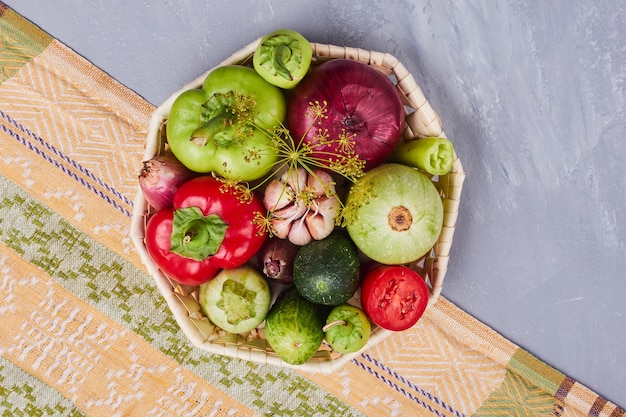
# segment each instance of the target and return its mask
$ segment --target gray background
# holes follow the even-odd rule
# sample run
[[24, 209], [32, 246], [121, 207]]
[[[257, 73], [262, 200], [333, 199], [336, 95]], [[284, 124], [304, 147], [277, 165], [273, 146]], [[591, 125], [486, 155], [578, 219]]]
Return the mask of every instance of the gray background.
[[446, 133], [455, 143], [467, 174], [450, 267], [442, 295], [520, 346], [619, 405], [626, 406], [626, 303], [626, 225], [625, 158], [626, 5], [623, 0], [479, 1], [370, 0], [361, 2], [300, 0], [287, 2], [250, 0], [225, 2], [193, 0], [149, 1], [107, 0], [75, 1], [4, 0], [10, 6], [156, 106], [170, 94], [252, 40], [276, 28], [289, 27], [302, 33], [311, 41], [353, 46], [392, 53], [412, 72], [443, 121]]

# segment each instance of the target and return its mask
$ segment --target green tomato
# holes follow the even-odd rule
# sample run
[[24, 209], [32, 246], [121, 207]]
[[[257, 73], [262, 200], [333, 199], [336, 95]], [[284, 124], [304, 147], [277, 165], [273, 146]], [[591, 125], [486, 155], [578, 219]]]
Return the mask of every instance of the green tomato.
[[279, 158], [273, 140], [267, 132], [282, 124], [286, 114], [286, 101], [281, 90], [267, 82], [251, 68], [238, 65], [218, 67], [208, 74], [201, 88], [187, 90], [177, 97], [171, 108], [166, 127], [167, 140], [172, 152], [187, 168], [200, 173], [213, 172], [223, 177], [240, 181], [250, 181], [260, 178], [270, 171]]
[[268, 34], [262, 38], [253, 56], [253, 64], [256, 71], [266, 80], [272, 84], [285, 89], [290, 89], [295, 87], [304, 77], [308, 72], [312, 58], [312, 50], [310, 42], [299, 33], [292, 30], [285, 29], [281, 29]]
[[349, 353], [356, 352], [363, 348], [369, 339], [371, 329], [371, 325], [368, 318], [363, 310], [354, 306], [347, 304], [342, 304], [334, 308], [330, 313], [326, 321], [326, 326], [324, 327], [326, 339], [333, 349], [341, 353]]
[[248, 265], [231, 269], [224, 269], [211, 280], [200, 286], [199, 301], [202, 309], [211, 322], [227, 332], [234, 333], [245, 333], [255, 328], [264, 321], [270, 309], [271, 295], [269, 285], [260, 272]]

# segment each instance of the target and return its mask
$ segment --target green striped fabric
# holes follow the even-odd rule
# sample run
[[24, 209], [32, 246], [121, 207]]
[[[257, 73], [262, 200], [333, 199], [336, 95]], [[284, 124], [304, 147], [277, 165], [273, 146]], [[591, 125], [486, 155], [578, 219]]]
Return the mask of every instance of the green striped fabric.
[[9, 8], [4, 3], [0, 2], [0, 45], [3, 45], [0, 49], [0, 82], [8, 79], [12, 76], [27, 62], [31, 60], [38, 55], [49, 45], [53, 38], [33, 24], [29, 21], [24, 19]]
[[181, 342], [185, 337], [149, 276], [100, 244], [74, 228], [65, 220], [21, 190], [5, 178], [0, 176], [0, 241], [27, 260], [57, 279], [63, 287], [99, 310], [109, 312], [109, 316], [138, 334], [161, 351], [242, 403], [269, 415], [306, 417], [324, 415], [359, 416], [360, 414], [332, 395], [322, 391], [312, 383], [293, 371], [260, 365], [227, 357], [212, 355]]

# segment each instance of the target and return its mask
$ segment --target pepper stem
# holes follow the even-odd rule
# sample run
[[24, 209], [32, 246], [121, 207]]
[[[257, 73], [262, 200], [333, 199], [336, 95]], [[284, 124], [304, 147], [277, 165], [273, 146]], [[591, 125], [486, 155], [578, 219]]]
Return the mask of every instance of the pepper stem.
[[228, 225], [219, 215], [215, 214], [204, 216], [198, 207], [188, 207], [175, 210], [173, 218], [171, 238], [171, 246], [170, 251], [184, 257], [198, 261], [202, 261], [215, 254], [220, 248], [225, 236]]
[[222, 94], [214, 93], [203, 105], [201, 119], [204, 123], [191, 134], [189, 141], [200, 146], [204, 146], [211, 140], [217, 147], [225, 148], [242, 143], [254, 133], [254, 118], [256, 103], [253, 97], [233, 90]]
[[235, 142], [232, 124], [227, 113], [224, 112], [210, 119], [192, 133], [189, 141], [199, 146], [206, 146], [209, 141], [214, 141], [219, 146], [227, 147], [231, 143]]

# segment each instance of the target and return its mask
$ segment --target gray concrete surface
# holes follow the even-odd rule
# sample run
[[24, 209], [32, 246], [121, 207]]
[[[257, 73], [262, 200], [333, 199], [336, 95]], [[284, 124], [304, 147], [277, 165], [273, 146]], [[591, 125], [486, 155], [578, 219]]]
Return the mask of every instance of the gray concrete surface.
[[626, 152], [625, 88], [626, 72], [626, 4], [619, 0], [586, 0], [530, 2], [519, 0], [428, 1], [370, 0], [359, 2], [295, 0], [291, 1], [99, 0], [4, 0], [7, 4], [156, 106], [183, 85], [257, 37], [282, 26], [298, 30], [310, 40], [391, 52], [413, 73], [443, 121], [448, 136], [454, 141], [467, 173], [451, 266], [445, 281], [444, 296], [528, 351], [622, 407], [626, 405], [626, 193], [624, 183]]

